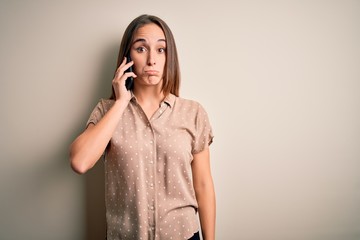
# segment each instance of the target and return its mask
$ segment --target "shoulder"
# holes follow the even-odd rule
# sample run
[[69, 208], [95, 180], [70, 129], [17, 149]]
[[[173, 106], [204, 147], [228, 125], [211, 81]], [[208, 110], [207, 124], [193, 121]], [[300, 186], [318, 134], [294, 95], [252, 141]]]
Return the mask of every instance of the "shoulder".
[[107, 99], [101, 98], [98, 103], [98, 107], [102, 109], [102, 110], [106, 112], [107, 111], [113, 106], [114, 102], [115, 101], [111, 99]]
[[193, 115], [195, 116], [202, 115], [207, 115], [207, 113], [205, 109], [202, 105], [202, 104], [195, 100], [183, 98], [181, 97], [176, 97], [176, 99], [174, 105], [174, 110], [177, 111], [186, 112], [188, 116], [189, 115]]
[[204, 106], [203, 108], [202, 104], [195, 100], [183, 98], [181, 97], [177, 97], [176, 100], [176, 104], [180, 105], [178, 106], [193, 108], [191, 109], [196, 109], [205, 111]]
[[196, 108], [196, 109], [201, 107], [202, 108], [201, 104], [197, 101], [193, 100], [180, 97], [176, 97], [175, 104], [175, 106], [185, 108], [183, 107], [188, 108], [192, 108], [192, 109]]

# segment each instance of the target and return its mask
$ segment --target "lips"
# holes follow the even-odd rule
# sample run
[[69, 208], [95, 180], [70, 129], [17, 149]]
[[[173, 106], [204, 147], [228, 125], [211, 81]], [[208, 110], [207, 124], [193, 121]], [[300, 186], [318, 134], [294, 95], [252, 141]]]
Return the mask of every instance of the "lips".
[[148, 75], [158, 75], [159, 72], [155, 70], [148, 70], [144, 72]]

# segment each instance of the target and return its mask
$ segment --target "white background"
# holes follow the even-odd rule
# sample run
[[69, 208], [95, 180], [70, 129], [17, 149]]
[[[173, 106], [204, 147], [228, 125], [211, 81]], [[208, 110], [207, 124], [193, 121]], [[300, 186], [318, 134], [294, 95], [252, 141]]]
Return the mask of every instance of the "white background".
[[104, 228], [103, 195], [103, 176], [101, 163], [82, 177], [71, 171], [68, 161], [68, 146], [81, 131], [90, 113], [100, 97], [109, 97], [112, 76], [123, 31], [132, 19], [143, 13], [155, 14], [165, 20], [173, 31], [177, 43], [182, 73], [181, 96], [199, 101], [207, 109], [215, 134], [214, 142], [211, 147], [213, 175], [217, 194], [217, 240], [356, 240], [360, 238], [360, 1], [354, 1], [167, 1], [163, 0], [141, 1], [10, 1], [0, 0], [0, 104], [1, 109], [0, 140], [0, 239], [103, 239]]

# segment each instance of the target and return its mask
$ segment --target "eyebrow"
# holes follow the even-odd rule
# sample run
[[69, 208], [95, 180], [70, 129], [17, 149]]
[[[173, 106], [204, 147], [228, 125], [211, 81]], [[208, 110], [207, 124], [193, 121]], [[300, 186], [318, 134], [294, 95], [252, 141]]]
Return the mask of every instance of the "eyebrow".
[[[134, 44], [138, 42], [146, 42], [146, 40], [142, 38], [139, 38], [135, 40], [134, 39], [133, 44]], [[166, 44], [166, 40], [164, 39], [158, 39], [158, 42], [165, 42]]]

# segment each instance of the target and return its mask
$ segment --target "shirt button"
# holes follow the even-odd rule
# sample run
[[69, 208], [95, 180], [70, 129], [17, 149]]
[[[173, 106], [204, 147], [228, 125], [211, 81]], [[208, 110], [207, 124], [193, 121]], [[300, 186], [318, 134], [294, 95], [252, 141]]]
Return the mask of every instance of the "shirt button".
[[154, 185], [153, 183], [150, 183], [150, 184], [151, 189]]

